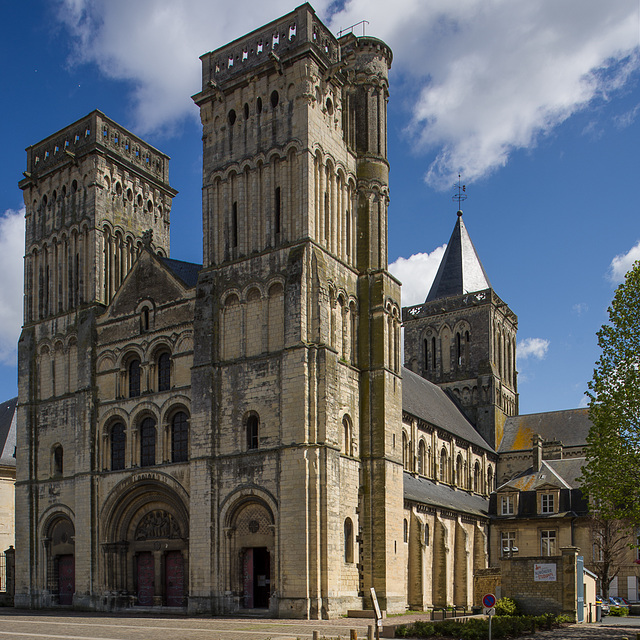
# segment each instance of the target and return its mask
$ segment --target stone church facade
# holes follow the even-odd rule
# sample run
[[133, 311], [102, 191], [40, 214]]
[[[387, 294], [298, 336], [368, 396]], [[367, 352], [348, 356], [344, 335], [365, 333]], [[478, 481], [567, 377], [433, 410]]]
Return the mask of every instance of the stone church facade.
[[[508, 417], [518, 414], [515, 363], [516, 317], [493, 292], [460, 217], [432, 292], [424, 305], [401, 310], [400, 284], [387, 270], [387, 207], [389, 198], [386, 117], [391, 50], [376, 37], [333, 36], [308, 4], [202, 58], [202, 89], [193, 99], [200, 109], [203, 131], [203, 263], [193, 264], [170, 259], [169, 228], [174, 191], [169, 182], [169, 158], [97, 110], [27, 149], [27, 169], [21, 182], [26, 208], [24, 327], [19, 345], [16, 510], [16, 607], [72, 606], [106, 611], [132, 607], [223, 614], [259, 611], [285, 617], [326, 618], [369, 607], [371, 586], [387, 612], [474, 603], [473, 575], [490, 564], [489, 496], [496, 488], [498, 449]], [[404, 317], [406, 369], [401, 366], [400, 328]]]

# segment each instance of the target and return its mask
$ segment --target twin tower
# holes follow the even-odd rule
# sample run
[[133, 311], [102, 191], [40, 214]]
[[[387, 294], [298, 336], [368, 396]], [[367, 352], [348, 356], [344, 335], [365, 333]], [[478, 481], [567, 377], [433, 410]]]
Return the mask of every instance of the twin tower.
[[400, 284], [387, 271], [388, 174], [386, 117], [391, 50], [378, 39], [347, 34], [337, 40], [308, 4], [202, 58], [202, 90], [195, 97], [203, 125], [203, 265], [181, 263], [169, 258], [169, 221], [174, 191], [168, 183], [168, 158], [97, 111], [28, 149], [28, 168], [20, 185], [26, 202], [25, 311], [19, 358], [16, 605], [24, 606], [67, 604], [100, 609], [162, 605], [223, 614], [258, 607], [288, 617], [327, 617], [363, 606], [373, 585], [385, 609], [403, 610], [406, 602], [402, 547], [403, 476], [401, 443]]

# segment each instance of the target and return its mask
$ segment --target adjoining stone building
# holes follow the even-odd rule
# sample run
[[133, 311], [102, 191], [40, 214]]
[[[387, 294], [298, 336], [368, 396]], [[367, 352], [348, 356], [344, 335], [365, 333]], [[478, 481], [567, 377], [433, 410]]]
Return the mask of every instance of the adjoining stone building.
[[[16, 440], [17, 418], [16, 411], [17, 397], [0, 404], [0, 552], [3, 552], [15, 544], [15, 494], [16, 466]], [[0, 586], [0, 591], [6, 590], [3, 582]], [[0, 574], [2, 581], [4, 576]]]
[[[284, 16], [202, 58], [202, 90], [195, 96], [203, 126], [203, 264], [170, 259], [169, 228], [174, 191], [169, 182], [169, 158], [97, 110], [27, 149], [27, 170], [22, 181], [26, 212], [24, 327], [20, 341], [16, 503], [16, 605], [26, 607], [72, 606], [102, 610], [169, 607], [193, 613], [263, 612], [286, 617], [333, 617], [368, 606], [371, 586], [387, 611], [474, 603], [473, 574], [491, 564], [489, 497], [501, 476], [498, 450], [518, 402], [515, 367], [516, 317], [493, 292], [460, 217], [427, 303], [401, 311], [400, 284], [387, 270], [388, 175], [386, 109], [391, 50], [376, 37], [333, 36], [307, 3]], [[406, 370], [401, 365], [400, 328], [404, 316]]]

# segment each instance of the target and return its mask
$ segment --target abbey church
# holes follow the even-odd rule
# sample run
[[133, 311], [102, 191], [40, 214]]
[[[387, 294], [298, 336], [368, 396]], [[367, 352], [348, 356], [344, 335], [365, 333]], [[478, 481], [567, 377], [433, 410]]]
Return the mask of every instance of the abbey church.
[[[400, 284], [387, 270], [387, 208], [389, 197], [386, 118], [391, 50], [376, 37], [333, 36], [307, 4], [202, 58], [202, 90], [192, 97], [200, 110], [203, 132], [202, 265], [170, 258], [170, 213], [176, 192], [169, 183], [169, 158], [97, 110], [27, 149], [27, 169], [20, 183], [26, 207], [24, 326], [19, 345], [16, 510], [16, 607], [70, 606], [104, 611], [131, 608], [221, 614], [255, 613], [300, 618], [326, 618], [369, 607], [371, 586], [387, 612], [474, 603], [474, 575], [490, 566], [501, 552], [500, 533], [490, 533], [491, 505], [499, 486], [530, 466], [533, 430], [519, 418], [515, 358], [517, 318], [492, 288], [460, 215], [426, 303], [402, 310]], [[589, 426], [584, 412], [565, 412], [579, 431]], [[401, 367], [401, 325], [405, 327], [404, 363]], [[540, 426], [541, 439], [556, 440]], [[570, 455], [583, 455], [578, 442]]]

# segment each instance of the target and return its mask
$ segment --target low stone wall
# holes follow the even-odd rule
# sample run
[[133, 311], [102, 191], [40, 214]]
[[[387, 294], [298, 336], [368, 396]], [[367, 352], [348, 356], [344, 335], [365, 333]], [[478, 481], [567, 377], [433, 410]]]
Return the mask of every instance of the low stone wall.
[[474, 577], [474, 597], [473, 602], [474, 606], [482, 607], [482, 600], [483, 596], [490, 593], [495, 595], [498, 600], [501, 596], [501, 569], [497, 566], [484, 569], [476, 570]]
[[576, 561], [579, 550], [575, 547], [563, 547], [561, 556], [531, 557], [517, 557], [501, 559], [500, 564], [501, 595], [517, 600], [524, 613], [535, 615], [546, 613], [560, 614], [565, 613], [575, 615], [577, 594], [576, 587]]

